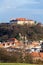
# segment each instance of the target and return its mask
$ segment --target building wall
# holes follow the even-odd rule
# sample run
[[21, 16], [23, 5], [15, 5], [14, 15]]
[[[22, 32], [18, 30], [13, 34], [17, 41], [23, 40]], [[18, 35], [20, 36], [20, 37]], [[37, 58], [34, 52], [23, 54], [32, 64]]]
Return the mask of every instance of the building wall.
[[29, 20], [25, 21], [17, 21], [17, 24], [24, 25], [25, 24], [29, 24], [33, 25], [34, 23], [35, 22], [30, 20], [29, 22]]
[[32, 20], [28, 21], [28, 24], [32, 24], [31, 25], [35, 23], [33, 22], [35, 21]]
[[17, 24], [23, 25], [24, 23], [24, 21], [18, 21]]

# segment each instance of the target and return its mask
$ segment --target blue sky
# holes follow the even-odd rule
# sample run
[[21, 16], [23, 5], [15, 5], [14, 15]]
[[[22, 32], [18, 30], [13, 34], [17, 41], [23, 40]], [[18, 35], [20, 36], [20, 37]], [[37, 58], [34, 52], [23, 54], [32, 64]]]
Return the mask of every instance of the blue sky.
[[0, 0], [0, 22], [9, 22], [10, 18], [13, 18], [22, 17], [30, 19], [35, 20], [39, 22], [42, 22], [43, 24], [43, 0]]

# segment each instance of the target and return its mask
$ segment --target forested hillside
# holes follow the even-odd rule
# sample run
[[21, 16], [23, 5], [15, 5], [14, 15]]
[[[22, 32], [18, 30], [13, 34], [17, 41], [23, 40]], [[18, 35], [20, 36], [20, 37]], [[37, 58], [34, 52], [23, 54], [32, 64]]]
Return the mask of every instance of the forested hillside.
[[43, 26], [42, 26], [39, 24], [32, 26], [26, 25], [26, 24], [22, 26], [20, 25], [8, 23], [0, 23], [0, 41], [5, 41], [9, 39], [10, 38], [14, 38], [14, 37], [18, 39], [19, 39], [19, 33], [21, 33], [21, 34], [26, 36], [28, 40], [39, 40], [43, 39]]

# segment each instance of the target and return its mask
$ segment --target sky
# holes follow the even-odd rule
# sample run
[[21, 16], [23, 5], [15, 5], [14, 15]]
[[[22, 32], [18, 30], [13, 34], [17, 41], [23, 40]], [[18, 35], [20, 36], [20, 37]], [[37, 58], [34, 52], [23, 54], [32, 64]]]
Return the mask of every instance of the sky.
[[19, 17], [24, 18], [25, 18], [37, 21], [43, 23], [43, 0], [0, 0], [0, 20], [1, 24], [3, 22], [9, 22], [11, 18], [21, 18]]

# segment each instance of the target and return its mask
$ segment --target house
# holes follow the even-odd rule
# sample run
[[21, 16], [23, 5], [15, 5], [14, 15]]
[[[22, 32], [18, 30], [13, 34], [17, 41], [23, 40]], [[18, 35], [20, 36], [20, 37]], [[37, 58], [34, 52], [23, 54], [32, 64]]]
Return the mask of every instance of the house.
[[40, 48], [31, 48], [31, 52], [40, 52]]
[[28, 44], [28, 48], [30, 49], [30, 52], [40, 52], [41, 48], [41, 46], [39, 42], [37, 41], [33, 41], [32, 43]]
[[0, 48], [10, 48], [8, 47], [17, 48], [22, 48], [23, 47], [23, 43], [22, 43], [15, 38], [11, 38], [6, 42], [4, 42], [0, 44]]

